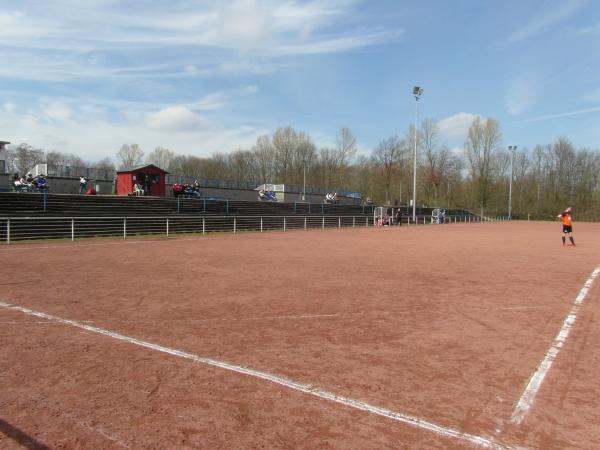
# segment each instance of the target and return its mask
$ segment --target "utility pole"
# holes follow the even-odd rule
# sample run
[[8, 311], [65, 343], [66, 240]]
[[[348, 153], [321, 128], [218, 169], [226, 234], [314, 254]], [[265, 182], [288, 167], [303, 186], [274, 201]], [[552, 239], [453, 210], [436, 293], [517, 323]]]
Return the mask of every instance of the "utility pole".
[[420, 87], [416, 86], [413, 89], [413, 95], [415, 98], [415, 115], [414, 134], [415, 132], [414, 141], [414, 149], [413, 172], [413, 222], [416, 223], [416, 184], [417, 162], [417, 151], [418, 129], [418, 102], [424, 90]]
[[508, 146], [508, 149], [511, 154], [510, 176], [509, 185], [509, 196], [508, 215], [508, 219], [511, 220], [512, 206], [512, 186], [513, 174], [514, 156], [517, 149], [517, 146]]

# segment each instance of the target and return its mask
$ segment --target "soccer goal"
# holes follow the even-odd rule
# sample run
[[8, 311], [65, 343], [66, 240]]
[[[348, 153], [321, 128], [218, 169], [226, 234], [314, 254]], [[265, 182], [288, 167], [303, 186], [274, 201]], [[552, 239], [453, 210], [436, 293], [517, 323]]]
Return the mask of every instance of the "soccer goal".
[[386, 225], [391, 225], [392, 216], [388, 214], [388, 207], [375, 207], [374, 210], [374, 226], [379, 227]]

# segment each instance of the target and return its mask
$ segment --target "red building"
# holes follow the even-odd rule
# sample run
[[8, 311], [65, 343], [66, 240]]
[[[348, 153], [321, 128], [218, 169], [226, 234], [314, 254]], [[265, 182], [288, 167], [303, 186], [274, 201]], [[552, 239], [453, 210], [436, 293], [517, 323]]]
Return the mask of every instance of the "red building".
[[134, 193], [136, 182], [143, 191], [145, 196], [165, 196], [166, 190], [166, 178], [167, 172], [154, 165], [148, 165], [122, 169], [117, 172], [117, 195], [130, 195]]

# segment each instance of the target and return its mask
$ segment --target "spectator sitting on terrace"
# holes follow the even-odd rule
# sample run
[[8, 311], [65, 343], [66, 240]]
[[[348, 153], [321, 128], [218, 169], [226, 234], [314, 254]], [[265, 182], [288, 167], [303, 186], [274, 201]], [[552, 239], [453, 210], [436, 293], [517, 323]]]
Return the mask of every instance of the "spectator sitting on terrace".
[[21, 178], [18, 177], [18, 175], [15, 175], [13, 181], [13, 185], [15, 190], [20, 192], [23, 191], [27, 191], [27, 184], [25, 180]]
[[143, 196], [144, 194], [144, 190], [141, 185], [137, 182], [134, 185], [134, 190], [133, 195], [138, 196]]
[[190, 197], [200, 197], [201, 195], [199, 182], [196, 179], [194, 183], [194, 184], [190, 186], [191, 190], [190, 195]]
[[365, 205], [368, 206], [369, 206], [373, 205], [373, 201], [371, 197], [367, 197], [365, 201]]
[[337, 196], [337, 192], [332, 192], [334, 193], [328, 193], [326, 194], [324, 202], [328, 204], [335, 204], [339, 203], [339, 200]]
[[27, 173], [26, 180], [27, 184], [29, 185], [33, 185], [34, 183], [34, 178], [32, 174], [33, 173]]
[[29, 191], [33, 189], [33, 183], [28, 183], [26, 178], [25, 177], [21, 177], [20, 182], [21, 180], [21, 184], [24, 190]]
[[266, 191], [261, 189], [259, 192], [259, 200], [264, 201], [268, 201], [277, 202], [278, 200], [275, 193], [269, 190]]
[[43, 191], [47, 191], [49, 190], [49, 186], [47, 181], [44, 175], [42, 174], [41, 174], [35, 178], [33, 182], [34, 186], [37, 187], [38, 190]]
[[201, 191], [195, 187], [193, 189], [193, 193], [194, 197], [201, 197], [202, 195]]
[[85, 193], [85, 195], [97, 195], [97, 191], [92, 187], [88, 189]]
[[173, 193], [176, 198], [183, 194], [183, 187], [182, 185], [178, 183], [174, 183], [172, 187]]

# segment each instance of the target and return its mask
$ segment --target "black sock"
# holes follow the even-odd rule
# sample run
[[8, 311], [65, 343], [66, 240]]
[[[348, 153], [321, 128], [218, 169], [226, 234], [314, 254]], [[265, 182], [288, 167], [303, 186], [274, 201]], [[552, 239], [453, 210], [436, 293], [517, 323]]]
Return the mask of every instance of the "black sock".
[[569, 237], [570, 240], [573, 245], [575, 245], [575, 243], [573, 237]]
[[565, 236], [562, 236], [562, 242], [564, 246], [565, 243]]

